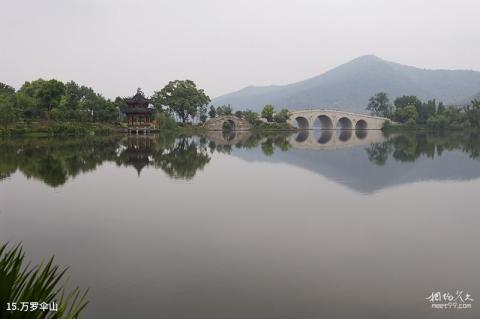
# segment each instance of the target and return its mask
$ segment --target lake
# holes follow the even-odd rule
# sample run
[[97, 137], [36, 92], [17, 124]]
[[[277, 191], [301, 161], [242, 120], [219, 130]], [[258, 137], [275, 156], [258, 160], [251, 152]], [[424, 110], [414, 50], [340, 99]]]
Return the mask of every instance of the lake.
[[[114, 136], [75, 138], [23, 138], [0, 140], [0, 242], [23, 243], [29, 260], [36, 262], [55, 254], [57, 264], [69, 266], [70, 283], [90, 290], [84, 318], [430, 318], [478, 318], [480, 291], [480, 252], [476, 247], [480, 240], [480, 139], [478, 135], [383, 134], [379, 131], [307, 131], [298, 133], [253, 134], [245, 132], [211, 132], [203, 136], [182, 136], [170, 134], [151, 136]], [[432, 309], [432, 302], [426, 299], [434, 292], [457, 294], [457, 290], [472, 295], [472, 309]]]

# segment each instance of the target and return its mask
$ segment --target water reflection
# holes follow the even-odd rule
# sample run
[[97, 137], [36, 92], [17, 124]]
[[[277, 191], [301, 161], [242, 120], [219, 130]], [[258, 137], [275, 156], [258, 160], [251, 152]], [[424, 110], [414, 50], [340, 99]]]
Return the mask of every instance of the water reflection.
[[[119, 166], [132, 167], [140, 174], [144, 168], [148, 166], [160, 169], [173, 179], [191, 179], [209, 163], [214, 153], [230, 154], [248, 159], [263, 160], [284, 161], [348, 183], [356, 178], [362, 172], [371, 170], [369, 180], [363, 182], [359, 190], [368, 192], [386, 186], [381, 183], [373, 187], [368, 186], [378, 173], [377, 180], [388, 180], [387, 176], [397, 169], [392, 167], [387, 174], [364, 164], [371, 163], [378, 167], [386, 165], [388, 161], [407, 163], [412, 163], [424, 158], [431, 159], [438, 158], [446, 152], [457, 151], [467, 154], [470, 159], [477, 159], [480, 155], [479, 135], [454, 134], [440, 135], [417, 134], [384, 136], [381, 131], [344, 131], [324, 130], [322, 131], [302, 131], [295, 133], [276, 133], [272, 132], [264, 134], [247, 132], [210, 132], [203, 136], [183, 136], [172, 134], [166, 134], [147, 136], [136, 136], [90, 137], [78, 139], [13, 139], [0, 141], [0, 180], [5, 179], [18, 170], [29, 178], [35, 178], [54, 188], [63, 185], [70, 179], [78, 175], [95, 169], [104, 162], [113, 162]], [[465, 175], [475, 177], [477, 172], [464, 174], [466, 168], [462, 171], [458, 169], [452, 178], [461, 178]], [[348, 177], [342, 177], [343, 173], [334, 172], [337, 165], [339, 171], [348, 172]], [[316, 150], [317, 152], [303, 153], [298, 150]], [[323, 170], [326, 162], [332, 162], [328, 167], [328, 171]], [[442, 176], [442, 169], [435, 175]], [[472, 166], [478, 167], [477, 160]], [[347, 149], [343, 153], [338, 149]]]

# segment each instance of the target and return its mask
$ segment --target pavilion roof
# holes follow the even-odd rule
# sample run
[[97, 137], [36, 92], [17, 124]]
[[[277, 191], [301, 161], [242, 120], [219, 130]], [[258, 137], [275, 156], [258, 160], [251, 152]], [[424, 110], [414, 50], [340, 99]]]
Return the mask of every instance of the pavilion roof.
[[141, 105], [143, 106], [152, 103], [152, 100], [145, 97], [144, 93], [140, 90], [142, 89], [137, 89], [137, 93], [134, 96], [130, 97], [124, 98], [124, 100], [129, 106], [134, 105]]

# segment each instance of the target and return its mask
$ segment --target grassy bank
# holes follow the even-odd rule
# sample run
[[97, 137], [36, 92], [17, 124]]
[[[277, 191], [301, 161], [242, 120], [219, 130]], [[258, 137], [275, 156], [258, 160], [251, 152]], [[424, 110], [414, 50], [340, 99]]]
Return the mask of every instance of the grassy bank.
[[0, 136], [33, 136], [37, 137], [60, 136], [76, 136], [99, 135], [106, 135], [119, 132], [121, 128], [112, 124], [106, 123], [94, 123], [84, 122], [80, 123], [70, 122], [36, 121], [34, 122], [18, 122], [14, 125], [11, 125], [7, 127], [0, 128]]

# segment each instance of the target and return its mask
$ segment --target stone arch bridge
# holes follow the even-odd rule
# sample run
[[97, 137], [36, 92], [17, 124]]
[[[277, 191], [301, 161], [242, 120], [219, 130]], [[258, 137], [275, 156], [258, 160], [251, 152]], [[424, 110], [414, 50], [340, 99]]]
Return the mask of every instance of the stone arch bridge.
[[291, 112], [289, 123], [294, 126], [297, 124], [298, 128], [302, 130], [307, 130], [317, 128], [316, 125], [319, 125], [319, 128], [328, 130], [332, 129], [353, 130], [381, 130], [385, 121], [390, 122], [390, 120], [386, 118], [373, 116], [357, 113], [336, 110], [322, 109], [312, 109], [310, 110], [300, 110]]
[[228, 123], [232, 129], [236, 131], [241, 130], [250, 130], [251, 126], [249, 122], [243, 119], [237, 117], [233, 115], [228, 115], [224, 116], [220, 116], [210, 119], [205, 122], [204, 127], [209, 130], [215, 131], [219, 131], [223, 130], [224, 124]]

